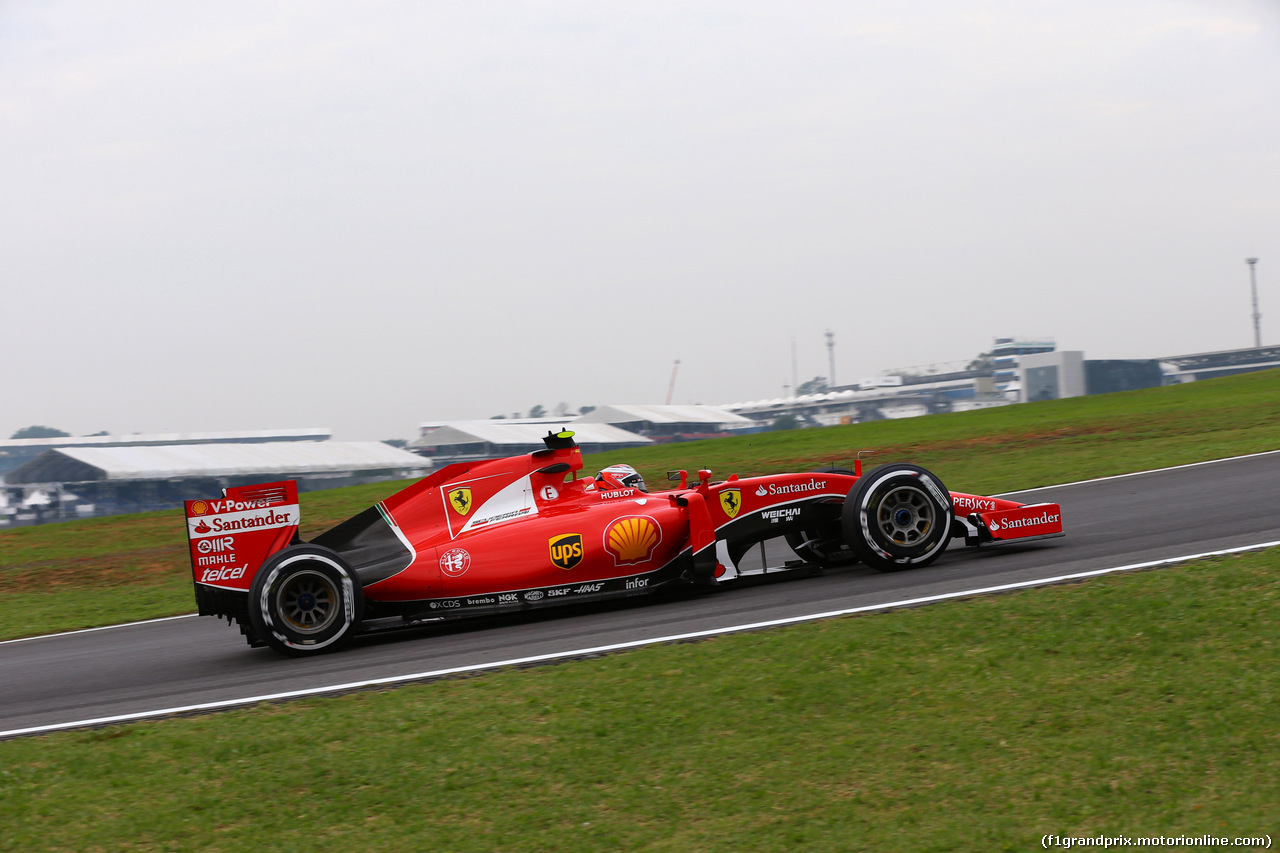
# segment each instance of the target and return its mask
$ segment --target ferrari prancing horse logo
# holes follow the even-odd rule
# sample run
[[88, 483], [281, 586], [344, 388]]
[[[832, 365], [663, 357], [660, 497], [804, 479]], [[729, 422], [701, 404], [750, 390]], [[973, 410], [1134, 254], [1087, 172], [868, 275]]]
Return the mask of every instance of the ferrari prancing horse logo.
[[472, 496], [471, 489], [463, 487], [451, 490], [448, 494], [448, 499], [451, 506], [461, 515], [466, 516], [472, 507]]
[[719, 498], [721, 506], [726, 515], [731, 519], [735, 517], [739, 512], [741, 508], [741, 493], [740, 489], [734, 488], [724, 490], [720, 493]]

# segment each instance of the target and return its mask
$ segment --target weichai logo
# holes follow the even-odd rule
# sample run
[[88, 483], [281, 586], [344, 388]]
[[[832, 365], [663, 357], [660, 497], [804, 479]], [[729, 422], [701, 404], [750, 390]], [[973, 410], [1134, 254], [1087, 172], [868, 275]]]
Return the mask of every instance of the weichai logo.
[[581, 534], [572, 533], [559, 535], [549, 539], [550, 561], [558, 568], [565, 570], [571, 570], [583, 560], [583, 539]]
[[605, 548], [614, 556], [617, 566], [643, 562], [650, 559], [661, 538], [660, 528], [654, 520], [646, 516], [621, 518], [611, 524], [605, 531]]

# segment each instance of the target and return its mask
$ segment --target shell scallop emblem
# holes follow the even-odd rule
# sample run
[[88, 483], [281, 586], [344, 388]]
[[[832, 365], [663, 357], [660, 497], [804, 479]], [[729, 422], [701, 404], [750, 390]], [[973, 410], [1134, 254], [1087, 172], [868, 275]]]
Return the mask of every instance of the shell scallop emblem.
[[656, 547], [661, 542], [661, 532], [659, 526], [653, 519], [646, 516], [620, 518], [615, 521], [604, 531], [604, 542], [606, 550], [614, 556], [616, 565], [627, 565], [643, 562], [650, 559]]

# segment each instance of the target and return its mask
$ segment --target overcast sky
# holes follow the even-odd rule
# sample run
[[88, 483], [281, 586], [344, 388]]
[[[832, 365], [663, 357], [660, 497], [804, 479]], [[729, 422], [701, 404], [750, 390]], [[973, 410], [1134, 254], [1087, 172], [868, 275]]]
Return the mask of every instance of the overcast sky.
[[1049, 338], [1090, 358], [1143, 358], [1252, 346], [1247, 256], [1256, 256], [1264, 344], [1280, 344], [1280, 4], [1268, 0], [793, 2], [215, 2], [0, 0], [0, 438], [36, 423], [78, 434], [330, 427], [338, 439], [413, 438], [420, 422], [608, 403], [664, 403], [676, 358], [675, 403], [723, 403], [780, 396], [787, 384], [829, 373], [824, 331], [833, 330], [838, 384], [909, 366], [971, 359], [1000, 336]]

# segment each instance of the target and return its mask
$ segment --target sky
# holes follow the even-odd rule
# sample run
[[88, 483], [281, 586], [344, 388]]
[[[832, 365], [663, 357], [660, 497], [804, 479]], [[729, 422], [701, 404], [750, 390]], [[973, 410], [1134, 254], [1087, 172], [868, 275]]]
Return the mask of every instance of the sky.
[[723, 403], [770, 398], [829, 370], [825, 332], [832, 331], [837, 385], [903, 368], [973, 359], [1000, 337], [1048, 339], [1091, 358], [1150, 358], [1253, 346], [1248, 257], [1255, 257], [1263, 344], [1280, 344], [1280, 5], [1269, 0], [981, 0], [729, 2], [348, 2], [0, 0], [0, 438], [35, 423], [82, 435], [329, 427], [339, 440], [414, 438], [420, 423], [608, 404]]

